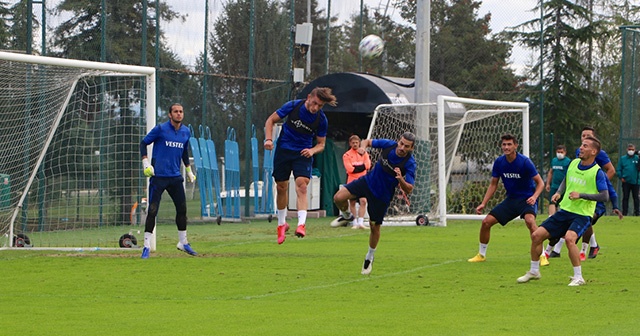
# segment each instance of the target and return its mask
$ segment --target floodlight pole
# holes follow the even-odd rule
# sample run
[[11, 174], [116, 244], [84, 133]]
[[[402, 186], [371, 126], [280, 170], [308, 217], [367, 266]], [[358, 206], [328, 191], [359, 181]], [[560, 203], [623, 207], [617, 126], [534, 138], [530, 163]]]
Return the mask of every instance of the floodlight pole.
[[[429, 130], [430, 126], [430, 106], [426, 104], [431, 103], [429, 88], [430, 73], [430, 0], [417, 0], [416, 21], [416, 42], [415, 65], [415, 95], [414, 100], [416, 104], [416, 140], [413, 146], [416, 148], [415, 153], [426, 153], [429, 146], [430, 134]], [[428, 178], [416, 178], [416, 187], [429, 190], [433, 187], [429, 185]], [[431, 161], [426, 157], [416, 157], [417, 167], [429, 165]], [[439, 164], [444, 168], [444, 160], [438, 160]], [[444, 134], [437, 133], [439, 137], [444, 137]], [[440, 190], [441, 194], [447, 190]], [[442, 225], [446, 225], [445, 221]]]

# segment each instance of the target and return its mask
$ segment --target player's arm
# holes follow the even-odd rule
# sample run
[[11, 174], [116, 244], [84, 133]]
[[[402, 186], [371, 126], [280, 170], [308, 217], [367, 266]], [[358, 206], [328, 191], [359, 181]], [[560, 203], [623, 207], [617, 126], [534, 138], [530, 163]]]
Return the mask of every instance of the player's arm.
[[399, 167], [394, 168], [394, 172], [396, 173], [396, 179], [398, 180], [398, 184], [401, 189], [405, 194], [409, 195], [413, 191], [414, 187], [413, 183], [415, 182], [415, 163], [406, 167], [406, 176], [402, 176], [402, 173]]
[[533, 195], [532, 194], [532, 198], [534, 198], [534, 204], [535, 202], [543, 191], [545, 186], [545, 184], [540, 175], [538, 173], [537, 175], [533, 177], [533, 179], [536, 184], [536, 188]]
[[492, 177], [489, 187], [488, 187], [483, 199], [481, 203], [476, 209], [476, 213], [481, 214], [483, 209], [494, 194], [497, 189], [499, 178], [497, 177]]
[[616, 172], [616, 171], [612, 163], [610, 162], [609, 162], [602, 167], [601, 167], [604, 172], [605, 172], [608, 179], [611, 180], [615, 176]]
[[146, 177], [150, 177], [155, 175], [154, 168], [149, 161], [147, 148], [148, 144], [147, 143], [146, 144], [144, 139], [143, 139], [140, 144], [140, 151], [142, 160], [143, 168], [143, 172]]
[[552, 202], [557, 202], [564, 193], [565, 192], [566, 184], [566, 176], [562, 181], [555, 194], [551, 197]]
[[306, 157], [311, 157], [316, 154], [321, 152], [324, 150], [326, 141], [326, 137], [324, 137], [316, 136], [316, 144], [314, 147], [306, 149], [306, 148], [301, 151], [301, 154]]
[[272, 136], [273, 132], [273, 128], [275, 124], [279, 122], [279, 121], [283, 119], [276, 113], [278, 112], [273, 112], [267, 119], [265, 123], [265, 135], [264, 148], [268, 150], [272, 150], [274, 147], [273, 139], [269, 138]]
[[155, 127], [141, 140], [139, 149], [142, 160], [143, 168], [143, 172], [145, 176], [150, 177], [155, 175], [154, 168], [150, 162], [149, 163], [147, 146], [152, 144], [161, 132], [159, 125]]
[[408, 183], [404, 177], [399, 173], [400, 169], [396, 168], [397, 169], [396, 173], [396, 177], [399, 183], [399, 187], [408, 195], [413, 191], [414, 187], [412, 184]]
[[353, 172], [354, 167], [352, 163], [351, 164], [351, 159], [347, 151], [346, 153], [344, 153], [342, 158], [344, 167], [347, 174], [349, 174]]
[[367, 171], [371, 169], [371, 167], [372, 163], [369, 155], [366, 151], [363, 155], [364, 157], [364, 162], [365, 168]]
[[570, 196], [572, 198], [576, 198], [576, 196], [583, 199], [588, 200], [600, 202], [605, 202], [609, 201], [609, 193], [607, 183], [606, 176], [602, 170], [599, 170], [596, 176], [596, 182], [597, 188], [599, 192], [596, 194], [592, 194], [580, 193], [572, 192]]
[[189, 182], [195, 182], [196, 178], [191, 169], [188, 151], [188, 141], [184, 143], [182, 158], [182, 160], [185, 166], [185, 171]]
[[370, 147], [372, 147], [372, 139], [364, 139], [363, 141], [362, 139], [360, 146], [358, 150], [358, 153], [362, 155], [363, 154], [365, 153], [367, 148]]
[[549, 192], [553, 176], [553, 169], [550, 169], [547, 175], [546, 184], [546, 186], [545, 187], [547, 192]]

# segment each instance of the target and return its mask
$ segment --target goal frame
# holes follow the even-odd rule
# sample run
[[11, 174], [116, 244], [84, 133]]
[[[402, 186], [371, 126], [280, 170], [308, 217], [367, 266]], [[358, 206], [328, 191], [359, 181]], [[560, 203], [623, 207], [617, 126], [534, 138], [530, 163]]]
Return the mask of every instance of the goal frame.
[[[53, 57], [23, 54], [0, 51], [0, 60], [39, 65], [47, 65], [91, 70], [106, 71], [106, 75], [121, 76], [136, 75], [145, 77], [146, 101], [145, 109], [146, 117], [146, 129], [148, 133], [155, 127], [156, 123], [155, 113], [156, 109], [156, 70], [152, 67], [116, 64], [81, 60], [57, 58]], [[9, 248], [13, 249], [14, 235], [14, 228], [16, 219], [23, 206], [29, 190], [35, 179], [39, 169], [45, 157], [48, 148], [55, 134], [56, 129], [60, 122], [68, 105], [74, 90], [73, 86], [65, 98], [64, 103], [57, 113], [53, 125], [49, 131], [42, 149], [38, 155], [35, 166], [26, 183], [25, 187], [13, 212], [9, 225]], [[78, 250], [78, 248], [59, 248], [55, 247], [49, 248], [30, 247], [30, 249]], [[151, 251], [156, 249], [155, 229], [151, 243]], [[147, 178], [147, 195], [149, 181]], [[148, 151], [150, 157], [152, 151]], [[79, 79], [74, 82], [75, 86]]]
[[[448, 96], [438, 96], [437, 101], [437, 119], [438, 123], [437, 128], [438, 136], [437, 140], [438, 152], [438, 173], [439, 205], [439, 226], [447, 226], [447, 219], [480, 220], [484, 219], [486, 215], [450, 214], [447, 213], [446, 193], [447, 187], [447, 183], [451, 172], [450, 168], [447, 172], [447, 162], [445, 144], [445, 103], [448, 102], [489, 106], [494, 106], [499, 105], [505, 107], [511, 107], [519, 110], [499, 110], [503, 112], [513, 112], [522, 111], [522, 152], [525, 156], [529, 156], [530, 143], [529, 139], [530, 135], [529, 130], [529, 103], [523, 102], [496, 101]], [[454, 159], [456, 155], [453, 155], [450, 160]], [[456, 142], [456, 149], [458, 145]]]
[[[406, 213], [385, 217], [385, 225], [420, 225], [447, 226], [447, 219], [482, 220], [486, 215], [448, 213], [448, 188], [452, 174], [454, 164], [465, 126], [457, 130], [448, 128], [464, 125], [495, 116], [499, 113], [521, 113], [521, 116], [510, 116], [511, 120], [521, 120], [523, 129], [518, 129], [518, 135], [522, 137], [520, 147], [523, 154], [529, 157], [529, 104], [524, 102], [514, 102], [476, 99], [442, 95], [437, 97], [436, 103], [424, 103], [382, 104], [377, 106], [372, 119], [367, 138], [380, 138], [378, 120], [386, 109], [400, 113], [407, 108], [413, 108], [413, 120], [409, 120], [415, 130], [416, 140], [432, 148], [428, 150], [432, 155], [420, 151], [420, 157], [416, 156], [416, 160], [429, 160], [433, 172], [426, 177], [417, 178], [417, 180], [428, 182], [423, 186], [431, 189], [426, 195], [423, 191], [418, 199], [413, 199], [419, 204], [417, 209], [413, 209]], [[453, 124], [447, 122], [447, 113], [453, 113], [460, 114], [460, 119]], [[451, 157], [447, 157], [447, 145], [454, 148]], [[429, 210], [420, 207], [431, 203], [436, 204]], [[381, 137], [395, 137], [399, 134], [384, 135]], [[433, 196], [432, 200], [424, 199], [429, 195]], [[473, 105], [473, 108], [467, 109], [466, 105]], [[488, 114], [478, 119], [484, 113]], [[435, 130], [436, 134], [429, 134]], [[499, 140], [500, 133], [495, 140]]]

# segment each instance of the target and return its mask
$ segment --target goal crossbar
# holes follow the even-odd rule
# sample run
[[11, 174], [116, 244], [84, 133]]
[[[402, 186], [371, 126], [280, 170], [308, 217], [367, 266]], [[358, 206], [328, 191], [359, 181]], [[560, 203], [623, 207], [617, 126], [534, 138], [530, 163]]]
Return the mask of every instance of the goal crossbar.
[[[35, 161], [35, 165], [20, 193], [20, 197], [11, 214], [11, 218], [8, 224], [9, 248], [13, 247], [15, 233], [14, 228], [17, 217], [21, 210], [42, 164], [52, 140], [61, 121], [79, 80], [85, 77], [92, 76], [97, 73], [101, 76], [143, 76], [145, 80], [144, 86], [145, 91], [151, 93], [145, 96], [145, 110], [155, 116], [156, 104], [156, 72], [154, 67], [137, 66], [58, 58], [5, 52], [0, 51], [0, 60], [6, 63], [11, 62], [41, 66], [51, 66], [65, 68], [82, 69], [86, 71], [74, 78], [72, 83], [68, 89], [62, 105], [58, 108], [50, 128]], [[155, 125], [155, 118], [146, 118], [145, 127], [148, 133]], [[31, 69], [37, 72], [38, 68]]]
[[523, 115], [522, 134], [522, 140], [523, 154], [529, 157], [529, 104], [524, 102], [514, 102], [496, 101], [445, 96], [438, 96], [437, 103], [438, 139], [438, 173], [439, 177], [438, 181], [439, 197], [439, 222], [441, 226], [446, 226], [447, 219], [481, 219], [485, 217], [481, 215], [451, 215], [447, 214], [447, 209], [446, 194], [448, 177], [450, 176], [450, 169], [447, 173], [445, 141], [445, 102], [463, 103], [476, 105], [493, 106], [499, 105], [505, 107], [513, 107], [518, 109], [507, 109], [502, 112], [518, 112], [522, 111]]

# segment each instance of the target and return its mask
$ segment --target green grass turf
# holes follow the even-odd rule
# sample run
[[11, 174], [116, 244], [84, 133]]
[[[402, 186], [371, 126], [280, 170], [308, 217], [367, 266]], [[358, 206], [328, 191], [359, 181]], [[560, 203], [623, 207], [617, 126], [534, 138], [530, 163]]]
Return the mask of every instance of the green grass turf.
[[599, 257], [583, 262], [583, 273], [588, 285], [576, 288], [567, 287], [572, 270], [565, 247], [561, 256], [542, 269], [542, 280], [517, 285], [516, 279], [529, 269], [529, 237], [523, 222], [515, 221], [504, 227], [494, 225], [486, 262], [473, 264], [465, 261], [477, 253], [479, 221], [449, 221], [449, 227], [384, 227], [372, 274], [368, 277], [359, 274], [367, 248], [368, 231], [329, 227], [330, 218], [310, 219], [305, 239], [294, 238], [292, 229], [283, 246], [275, 242], [275, 224], [265, 220], [231, 224], [190, 223], [189, 240], [201, 256], [192, 257], [175, 249], [177, 236], [174, 225], [164, 224], [158, 226], [158, 250], [147, 260], [141, 260], [139, 250], [128, 252], [110, 251], [78, 252], [41, 251], [0, 251], [0, 264], [4, 270], [0, 290], [0, 334], [61, 335], [111, 335], [120, 333], [150, 335], [460, 335], [633, 335], [639, 332], [640, 288], [636, 237], [640, 236], [640, 218], [628, 217], [621, 221], [609, 216], [600, 220], [594, 231], [602, 248]]

